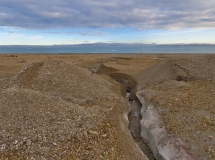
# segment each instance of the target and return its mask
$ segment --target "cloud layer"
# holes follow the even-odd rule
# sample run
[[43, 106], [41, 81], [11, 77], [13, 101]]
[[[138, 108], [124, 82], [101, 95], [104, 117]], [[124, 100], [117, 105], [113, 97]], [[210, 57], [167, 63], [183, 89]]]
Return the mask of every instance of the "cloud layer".
[[[35, 0], [0, 0], [0, 26], [17, 27], [31, 29], [43, 29], [67, 27], [82, 28], [99, 28], [122, 27], [132, 27], [140, 29], [146, 29], [150, 28], [161, 29], [196, 28], [215, 28], [215, 1], [211, 0], [204, 0], [200, 1], [192, 0], [129, 0], [111, 0], [107, 1], [95, 0], [83, 0], [79, 1], [75, 0], [45, 0], [41, 1]], [[91, 33], [96, 35], [101, 33]]]

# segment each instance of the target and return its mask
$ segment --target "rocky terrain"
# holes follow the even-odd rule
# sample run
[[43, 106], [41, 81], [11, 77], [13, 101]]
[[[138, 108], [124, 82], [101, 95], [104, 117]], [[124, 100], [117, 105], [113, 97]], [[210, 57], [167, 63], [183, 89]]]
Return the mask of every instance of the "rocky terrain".
[[[141, 119], [148, 124], [149, 114], [142, 113], [145, 106], [153, 106], [152, 113], [157, 116], [154, 120], [162, 122], [152, 128], [160, 127], [165, 139], [159, 144], [170, 144], [178, 147], [176, 159], [183, 159], [179, 153], [183, 154], [188, 159], [200, 159], [211, 160], [215, 159], [215, 114], [214, 110], [215, 98], [215, 55], [142, 55], [128, 54], [114, 55], [110, 54], [102, 55], [19, 55], [15, 57], [6, 57], [0, 56], [0, 129], [0, 159], [130, 159], [147, 159], [151, 160], [155, 158], [162, 159], [160, 155], [168, 156], [168, 154], [161, 154], [156, 150], [154, 158], [149, 150], [153, 145], [142, 135], [153, 135], [147, 131], [141, 132]], [[153, 134], [161, 135], [156, 130]], [[153, 143], [160, 139], [152, 139]], [[174, 158], [174, 148], [171, 152]]]
[[141, 91], [141, 96], [144, 97], [147, 102], [151, 103], [155, 107], [164, 123], [167, 133], [173, 136], [180, 141], [182, 146], [192, 155], [198, 159], [206, 159], [210, 160], [215, 159], [215, 139], [214, 135], [215, 131], [215, 113], [214, 115], [215, 101], [214, 89], [215, 85], [215, 55], [199, 55], [197, 56], [185, 56], [181, 58], [172, 58], [164, 60], [138, 73], [135, 77], [138, 84], [138, 90]]
[[81, 68], [70, 63], [58, 61], [43, 61], [26, 65], [9, 78], [1, 87], [0, 92], [0, 117], [1, 121], [0, 126], [0, 159], [96, 159], [131, 159], [131, 157], [137, 159], [145, 159], [137, 146], [135, 145], [127, 127], [128, 123], [127, 116], [129, 109], [128, 103], [121, 95], [119, 86], [113, 84], [93, 73], [87, 69]]

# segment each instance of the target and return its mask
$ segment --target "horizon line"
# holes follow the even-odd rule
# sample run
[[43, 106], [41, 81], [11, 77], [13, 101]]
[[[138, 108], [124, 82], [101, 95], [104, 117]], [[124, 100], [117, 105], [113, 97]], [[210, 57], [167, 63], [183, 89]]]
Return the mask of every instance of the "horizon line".
[[0, 43], [0, 46], [71, 46], [86, 45], [102, 44], [113, 45], [113, 44], [117, 45], [115, 44], [122, 45], [215, 45], [215, 43], [161, 43], [163, 44], [157, 43], [118, 43], [102, 42], [98, 42], [94, 43], [88, 43], [72, 44], [50, 44], [46, 45], [40, 44], [22, 44], [24, 45], [19, 44], [15, 44], [1, 45]]

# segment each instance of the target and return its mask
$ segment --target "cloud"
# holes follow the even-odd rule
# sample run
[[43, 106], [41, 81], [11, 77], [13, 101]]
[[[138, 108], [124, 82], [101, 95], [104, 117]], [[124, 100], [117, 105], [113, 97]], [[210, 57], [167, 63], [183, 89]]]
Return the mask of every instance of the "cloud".
[[53, 34], [63, 34], [60, 32], [43, 32], [41, 33]]
[[26, 36], [24, 34], [14, 33], [11, 33], [4, 35], [8, 38], [13, 38], [11, 39], [15, 38], [18, 38]]
[[3, 38], [11, 38], [9, 39], [14, 38], [18, 38], [26, 36], [25, 35], [21, 33], [16, 32], [12, 29], [14, 28], [4, 28], [4, 30], [0, 32], [0, 35], [3, 36], [5, 37]]
[[29, 36], [28, 38], [32, 40], [37, 40], [42, 38], [42, 36]]
[[67, 32], [67, 34], [79, 34], [83, 36], [102, 36], [107, 34], [105, 32], [101, 32], [96, 30], [89, 30], [91, 31], [81, 32]]
[[89, 31], [81, 32], [43, 32], [41, 33], [55, 34], [60, 34], [71, 35], [76, 34], [84, 36], [102, 36], [107, 34], [107, 33], [95, 30], [87, 30]]
[[[0, 0], [0, 26], [15, 27], [30, 29], [43, 29], [68, 27], [77, 28], [99, 28], [122, 27], [132, 27], [140, 29], [168, 29], [173, 30], [183, 28], [215, 28], [215, 18], [214, 20], [215, 12], [214, 10], [215, 6], [215, 1], [203, 0], [204, 1], [188, 0], [135, 0], [111, 0], [107, 1], [93, 0], [83, 0], [79, 1], [75, 0], [45, 0], [41, 1], [35, 0]], [[99, 33], [94, 33], [92, 32], [88, 35], [99, 36]], [[83, 35], [86, 33], [78, 33]]]

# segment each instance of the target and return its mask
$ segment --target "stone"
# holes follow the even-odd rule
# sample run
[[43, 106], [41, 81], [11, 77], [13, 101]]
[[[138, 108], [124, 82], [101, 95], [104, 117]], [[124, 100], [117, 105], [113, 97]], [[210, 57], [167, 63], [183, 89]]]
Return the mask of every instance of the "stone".
[[1, 145], [0, 150], [1, 151], [5, 150], [6, 148], [6, 144], [2, 144], [4, 145]]
[[105, 134], [101, 136], [104, 138], [107, 137], [107, 134]]
[[89, 134], [98, 136], [100, 134], [96, 131], [91, 130], [87, 131], [90, 133]]
[[85, 130], [84, 132], [84, 137], [87, 138], [88, 136], [87, 132]]
[[29, 140], [28, 139], [26, 143], [29, 147], [31, 145], [31, 141]]
[[15, 146], [18, 142], [18, 140], [15, 140], [14, 142]]

